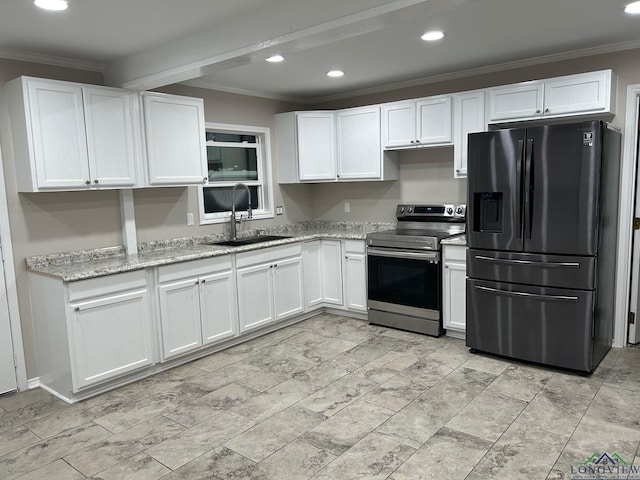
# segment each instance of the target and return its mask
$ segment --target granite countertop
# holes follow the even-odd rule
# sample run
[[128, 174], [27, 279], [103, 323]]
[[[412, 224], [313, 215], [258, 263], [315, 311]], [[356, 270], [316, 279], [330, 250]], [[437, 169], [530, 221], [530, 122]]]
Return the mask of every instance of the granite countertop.
[[163, 265], [255, 250], [309, 240], [324, 238], [364, 240], [366, 233], [394, 228], [393, 223], [358, 222], [303, 222], [299, 224], [287, 225], [266, 230], [255, 230], [242, 233], [238, 238], [260, 235], [281, 235], [290, 237], [271, 241], [237, 247], [233, 247], [205, 244], [228, 239], [222, 235], [183, 238], [154, 242], [148, 242], [138, 245], [138, 254], [126, 255], [124, 247], [120, 246], [30, 257], [26, 259], [28, 271], [55, 277], [67, 282], [76, 281]]
[[462, 234], [454, 236], [441, 240], [441, 244], [445, 245], [466, 246], [467, 244], [466, 240], [466, 236], [465, 234]]

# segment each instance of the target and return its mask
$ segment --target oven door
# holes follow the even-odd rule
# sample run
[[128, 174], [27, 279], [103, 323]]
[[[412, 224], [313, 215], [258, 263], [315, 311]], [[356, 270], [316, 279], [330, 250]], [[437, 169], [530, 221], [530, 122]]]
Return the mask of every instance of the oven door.
[[368, 308], [375, 310], [439, 321], [441, 317], [441, 278], [440, 253], [435, 251], [414, 251], [398, 249], [367, 247], [368, 295]]

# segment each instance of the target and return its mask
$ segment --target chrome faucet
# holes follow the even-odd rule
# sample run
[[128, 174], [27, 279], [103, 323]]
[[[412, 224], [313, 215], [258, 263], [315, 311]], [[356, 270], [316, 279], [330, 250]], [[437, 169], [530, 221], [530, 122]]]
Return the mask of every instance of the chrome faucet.
[[248, 202], [247, 218], [250, 219], [252, 218], [251, 195], [249, 187], [245, 184], [241, 183], [238, 183], [233, 186], [232, 191], [232, 209], [230, 221], [230, 225], [231, 239], [236, 241], [236, 222], [240, 222], [242, 219], [242, 215], [240, 216], [240, 220], [236, 220], [236, 203], [235, 198], [236, 188], [241, 187], [247, 190]]

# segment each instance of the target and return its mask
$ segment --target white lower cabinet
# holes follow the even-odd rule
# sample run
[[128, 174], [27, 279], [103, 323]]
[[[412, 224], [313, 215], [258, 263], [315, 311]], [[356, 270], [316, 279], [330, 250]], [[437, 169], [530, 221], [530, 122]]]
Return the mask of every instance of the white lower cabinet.
[[158, 282], [159, 304], [163, 360], [196, 350], [206, 345], [235, 336], [238, 332], [237, 321], [235, 287], [231, 260], [229, 256], [175, 264], [158, 268]]
[[350, 310], [361, 312], [367, 312], [366, 268], [365, 242], [357, 240], [344, 240], [344, 257], [343, 270], [345, 307]]
[[443, 292], [444, 296], [443, 307], [443, 325], [445, 329], [461, 333], [466, 331], [466, 247], [454, 245], [443, 245]]
[[304, 311], [303, 277], [302, 272], [302, 247], [299, 243], [236, 254], [236, 276], [238, 292], [239, 325], [241, 333], [255, 329], [271, 323], [291, 317]]
[[153, 333], [148, 289], [144, 270], [70, 282], [29, 272], [29, 282], [37, 348], [40, 384], [45, 388], [58, 394], [65, 399], [73, 399], [74, 393], [154, 364]]
[[341, 240], [314, 240], [303, 243], [303, 261], [305, 296], [305, 308], [309, 310], [327, 305], [334, 306], [343, 306], [342, 257]]

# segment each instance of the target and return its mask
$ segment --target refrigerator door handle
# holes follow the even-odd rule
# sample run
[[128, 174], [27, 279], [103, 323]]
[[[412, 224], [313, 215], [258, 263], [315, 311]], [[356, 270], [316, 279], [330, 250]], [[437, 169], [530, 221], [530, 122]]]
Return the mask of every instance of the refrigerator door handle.
[[502, 259], [476, 255], [475, 258], [477, 260], [495, 263], [503, 264], [507, 264], [528, 265], [547, 268], [548, 267], [580, 268], [580, 263], [576, 262], [541, 262], [526, 260], [506, 259]]
[[575, 296], [548, 295], [527, 293], [525, 292], [509, 291], [488, 287], [477, 285], [473, 287], [479, 290], [487, 291], [498, 294], [502, 295], [519, 297], [523, 297], [535, 299], [555, 301], [563, 301], [578, 302], [579, 298]]
[[518, 150], [519, 154], [518, 161], [517, 165], [519, 166], [518, 175], [520, 179], [519, 218], [517, 223], [519, 230], [519, 235], [520, 239], [524, 240], [525, 232], [525, 207], [526, 203], [525, 192], [524, 176], [522, 176], [520, 170], [523, 166], [525, 154], [525, 149], [524, 140], [518, 140]]
[[531, 239], [532, 231], [531, 233], [532, 228], [533, 186], [532, 165], [533, 161], [533, 150], [534, 140], [528, 137], [525, 149], [525, 173], [523, 191], [524, 189], [524, 234], [523, 238], [527, 239]]

